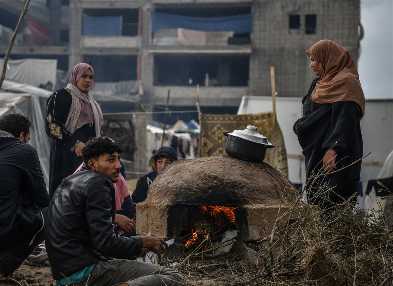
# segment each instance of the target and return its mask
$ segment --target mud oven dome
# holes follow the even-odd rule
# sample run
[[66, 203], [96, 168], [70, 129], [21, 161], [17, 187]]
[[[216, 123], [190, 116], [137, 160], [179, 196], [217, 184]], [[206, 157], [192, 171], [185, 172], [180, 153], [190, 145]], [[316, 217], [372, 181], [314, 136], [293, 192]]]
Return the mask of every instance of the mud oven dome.
[[287, 179], [269, 165], [265, 163], [252, 163], [224, 156], [203, 158], [175, 163], [163, 174], [158, 177], [151, 186], [147, 200], [143, 203], [137, 205], [137, 233], [144, 235], [150, 234], [158, 237], [169, 238], [175, 238], [177, 243], [181, 243], [187, 247], [204, 239], [208, 238], [214, 242], [221, 240], [224, 235], [231, 235], [235, 233], [238, 238], [247, 241], [262, 239], [271, 233], [272, 227], [279, 211], [284, 211], [288, 199], [294, 191]]

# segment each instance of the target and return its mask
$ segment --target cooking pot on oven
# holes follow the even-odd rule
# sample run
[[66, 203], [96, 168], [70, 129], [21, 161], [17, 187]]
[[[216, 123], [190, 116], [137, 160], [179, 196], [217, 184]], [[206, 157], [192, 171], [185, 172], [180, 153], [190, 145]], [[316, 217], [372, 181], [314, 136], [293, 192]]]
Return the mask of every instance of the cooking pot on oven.
[[274, 147], [270, 141], [263, 135], [259, 133], [256, 127], [252, 125], [248, 125], [246, 129], [242, 130], [235, 130], [229, 133], [225, 133], [225, 150], [228, 155], [236, 158], [242, 160], [254, 162], [261, 162], [264, 160], [266, 151], [269, 147], [270, 148]]

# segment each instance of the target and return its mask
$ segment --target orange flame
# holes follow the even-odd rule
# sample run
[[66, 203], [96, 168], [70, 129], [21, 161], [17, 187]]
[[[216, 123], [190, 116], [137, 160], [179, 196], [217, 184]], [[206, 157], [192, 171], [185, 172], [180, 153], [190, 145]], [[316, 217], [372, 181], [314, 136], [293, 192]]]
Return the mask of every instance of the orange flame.
[[208, 213], [212, 216], [214, 217], [221, 214], [225, 215], [230, 221], [234, 223], [236, 221], [236, 217], [235, 213], [236, 209], [237, 208], [233, 207], [218, 206], [212, 205], [208, 205], [206, 206], [202, 206], [200, 207], [203, 212]]
[[185, 242], [185, 245], [187, 248], [194, 244], [198, 239], [198, 232], [194, 230], [192, 232], [192, 237], [188, 240]]
[[[236, 208], [234, 207], [229, 207], [213, 205], [202, 205], [204, 206], [200, 206], [200, 210], [204, 213], [206, 213], [212, 217], [215, 217], [220, 215], [224, 215], [230, 222], [235, 223], [236, 221]], [[209, 235], [207, 231], [203, 229], [192, 229], [192, 234], [190, 239], [189, 239], [184, 242], [186, 248], [188, 248], [194, 245], [199, 241], [200, 241], [202, 237], [205, 238]]]

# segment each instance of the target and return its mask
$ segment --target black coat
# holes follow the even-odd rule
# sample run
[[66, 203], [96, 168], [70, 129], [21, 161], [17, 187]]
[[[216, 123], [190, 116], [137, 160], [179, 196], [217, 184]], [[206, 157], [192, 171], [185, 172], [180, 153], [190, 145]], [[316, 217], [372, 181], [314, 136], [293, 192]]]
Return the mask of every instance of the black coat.
[[31, 145], [20, 142], [19, 140], [0, 130], [0, 233], [0, 249], [20, 242], [32, 237], [43, 225], [41, 210], [48, 205], [49, 199], [44, 180], [38, 156], [36, 151]]
[[95, 130], [94, 125], [85, 125], [78, 129], [72, 134], [66, 131], [65, 125], [70, 109], [72, 101], [72, 98], [66, 89], [60, 89], [53, 94], [47, 101], [46, 130], [51, 139], [50, 163], [49, 186], [49, 193], [51, 197], [54, 191], [64, 178], [72, 174], [82, 162], [81, 158], [76, 156], [73, 150], [74, 145], [77, 141], [86, 142], [95, 136]]
[[[360, 178], [361, 160], [363, 153], [363, 144], [360, 123], [362, 113], [359, 106], [353, 102], [337, 102], [330, 104], [320, 104], [312, 102], [311, 97], [317, 81], [318, 80], [314, 80], [307, 94], [302, 100], [303, 106], [303, 117], [298, 120], [294, 126], [294, 130], [297, 135], [305, 157], [305, 161], [307, 176], [307, 186], [313, 181], [316, 187], [321, 184], [325, 184], [330, 187], [335, 189], [335, 192], [343, 198], [348, 198], [357, 190]], [[322, 160], [327, 150], [332, 149], [337, 153], [336, 163], [337, 165], [336, 170], [344, 169], [328, 176], [319, 176], [323, 167]], [[318, 176], [322, 180], [313, 180]], [[334, 201], [338, 200], [330, 198]]]
[[156, 172], [153, 171], [138, 179], [135, 190], [134, 191], [132, 195], [132, 201], [135, 203], [140, 203], [146, 200], [148, 194], [148, 190], [150, 186], [157, 176]]
[[66, 178], [55, 192], [48, 208], [48, 215], [50, 219], [46, 226], [46, 243], [48, 255], [54, 278], [58, 280], [106, 258], [133, 259], [142, 252], [142, 240], [134, 237], [120, 237], [115, 234], [113, 227], [113, 221], [115, 205], [113, 184], [109, 177], [90, 171], [83, 171]]

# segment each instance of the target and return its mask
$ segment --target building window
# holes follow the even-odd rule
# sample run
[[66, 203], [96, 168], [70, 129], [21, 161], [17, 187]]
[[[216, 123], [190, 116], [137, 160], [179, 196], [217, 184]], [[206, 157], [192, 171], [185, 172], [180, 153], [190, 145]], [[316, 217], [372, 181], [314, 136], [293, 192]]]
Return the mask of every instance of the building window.
[[69, 6], [70, 4], [70, 0], [62, 0], [61, 4], [62, 2], [62, 6]]
[[61, 30], [60, 33], [60, 42], [63, 44], [68, 44], [69, 42], [69, 30], [65, 29], [67, 30]]
[[198, 85], [208, 87], [218, 87], [223, 86], [242, 87], [248, 85], [249, 77], [249, 62], [250, 60], [248, 55], [208, 55], [204, 54], [184, 55], [159, 54], [154, 56], [154, 86], [193, 86]]
[[82, 26], [82, 35], [87, 36], [138, 36], [138, 31], [139, 13], [138, 9], [87, 9], [83, 11]]
[[[157, 8], [151, 15], [152, 21], [153, 43], [159, 45], [164, 45], [169, 41], [174, 41], [182, 45], [198, 45], [202, 46], [209, 45], [213, 45], [217, 46], [224, 45], [247, 45], [251, 43], [252, 19], [251, 6], [237, 6], [222, 7], [218, 5], [217, 7], [201, 5], [187, 6], [181, 7], [173, 7]], [[198, 31], [198, 36], [194, 35], [193, 31]]]
[[316, 34], [317, 20], [317, 15], [313, 14], [309, 14], [305, 16], [305, 33], [308, 34]]
[[299, 30], [301, 25], [301, 19], [299, 14], [291, 14], [293, 15], [289, 15], [289, 30]]
[[106, 82], [134, 81], [137, 80], [137, 56], [107, 55], [84, 55], [84, 61], [90, 64], [94, 67], [95, 73], [95, 80], [97, 83]]

